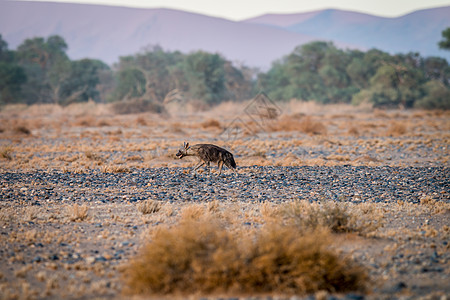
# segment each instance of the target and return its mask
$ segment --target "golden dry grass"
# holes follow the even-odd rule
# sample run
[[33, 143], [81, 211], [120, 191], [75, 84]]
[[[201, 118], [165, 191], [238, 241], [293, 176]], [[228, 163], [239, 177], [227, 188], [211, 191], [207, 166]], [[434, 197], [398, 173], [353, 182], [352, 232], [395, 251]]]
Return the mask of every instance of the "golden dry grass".
[[85, 205], [81, 205], [75, 204], [72, 206], [68, 207], [68, 211], [69, 219], [72, 221], [83, 221], [88, 218], [88, 212], [89, 208]]
[[138, 204], [138, 210], [143, 214], [150, 214], [158, 212], [161, 208], [161, 203], [157, 201], [149, 199], [146, 200]]
[[436, 214], [443, 213], [441, 214], [450, 213], [450, 203], [448, 203], [440, 201], [436, 201], [433, 197], [429, 196], [423, 196], [420, 200], [420, 204], [423, 205], [429, 209], [431, 213]]
[[2, 159], [11, 160], [12, 160], [13, 147], [10, 145], [5, 145], [0, 148], [0, 156]]
[[317, 135], [323, 135], [327, 133], [326, 126], [320, 121], [310, 116], [294, 115], [292, 116], [282, 116], [275, 122], [271, 124], [270, 128], [274, 131], [296, 131], [301, 132], [306, 134]]
[[223, 221], [209, 212], [204, 212], [197, 220], [190, 210], [178, 225], [158, 229], [147, 244], [131, 262], [124, 269], [123, 277], [126, 284], [126, 292], [130, 294], [165, 295], [181, 295], [192, 294], [201, 295], [220, 294], [237, 295], [278, 294], [285, 295], [309, 293], [324, 290], [332, 292], [359, 291], [364, 290], [368, 279], [365, 271], [348, 258], [342, 257], [332, 250], [328, 231], [318, 228], [309, 232], [300, 232], [294, 227], [273, 223], [269, 223], [250, 234], [244, 229], [236, 231], [228, 231]]
[[294, 201], [284, 205], [279, 209], [279, 213], [286, 223], [293, 225], [303, 231], [308, 231], [312, 229], [323, 227], [327, 228], [335, 233], [343, 233], [354, 232], [366, 236], [373, 234], [378, 229], [383, 226], [383, 215], [381, 211], [377, 209], [375, 205], [369, 203], [357, 204], [342, 202], [325, 201], [324, 203], [311, 203], [304, 201]]
[[396, 121], [397, 122], [391, 122], [388, 129], [387, 130], [386, 134], [389, 136], [399, 136], [403, 135], [407, 133], [407, 127], [404, 123]]

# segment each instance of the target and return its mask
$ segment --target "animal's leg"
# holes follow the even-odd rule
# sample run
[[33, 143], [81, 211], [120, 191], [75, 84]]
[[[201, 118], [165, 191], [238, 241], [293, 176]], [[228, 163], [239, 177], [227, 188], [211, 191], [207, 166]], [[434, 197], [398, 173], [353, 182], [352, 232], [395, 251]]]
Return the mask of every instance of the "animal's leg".
[[219, 161], [218, 165], [219, 169], [218, 177], [219, 176], [221, 175], [221, 171], [224, 163], [223, 161]]
[[204, 165], [205, 163], [205, 162], [201, 160], [197, 165], [198, 166], [195, 166], [193, 170], [194, 170], [195, 173], [197, 173], [197, 169]]

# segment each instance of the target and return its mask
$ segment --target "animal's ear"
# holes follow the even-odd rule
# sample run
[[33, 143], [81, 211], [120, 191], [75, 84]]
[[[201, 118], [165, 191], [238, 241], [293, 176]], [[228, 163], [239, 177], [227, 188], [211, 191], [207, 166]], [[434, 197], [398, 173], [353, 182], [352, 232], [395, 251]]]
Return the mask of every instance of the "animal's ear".
[[189, 147], [189, 143], [185, 143], [185, 149], [188, 149]]

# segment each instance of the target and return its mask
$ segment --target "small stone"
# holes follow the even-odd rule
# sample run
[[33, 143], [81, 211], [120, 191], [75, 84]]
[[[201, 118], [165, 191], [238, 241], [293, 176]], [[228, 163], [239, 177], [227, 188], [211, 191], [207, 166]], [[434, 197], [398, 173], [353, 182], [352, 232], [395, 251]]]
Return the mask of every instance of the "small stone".
[[95, 262], [105, 262], [108, 260], [103, 256], [99, 256], [95, 258]]
[[398, 292], [408, 287], [407, 286], [404, 282], [398, 282], [393, 288], [394, 292]]
[[85, 259], [87, 264], [93, 264], [96, 260], [96, 258], [92, 256], [88, 257]]
[[37, 256], [33, 258], [32, 262], [34, 263], [34, 262], [38, 263], [43, 261], [42, 257], [38, 256]]

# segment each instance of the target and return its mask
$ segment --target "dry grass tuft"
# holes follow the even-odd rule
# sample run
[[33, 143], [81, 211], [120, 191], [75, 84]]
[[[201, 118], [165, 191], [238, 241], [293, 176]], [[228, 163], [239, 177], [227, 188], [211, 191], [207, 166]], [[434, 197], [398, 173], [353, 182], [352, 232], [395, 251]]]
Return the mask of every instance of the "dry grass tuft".
[[159, 114], [166, 113], [165, 107], [156, 102], [144, 99], [138, 98], [133, 98], [135, 99], [124, 100], [113, 103], [111, 107], [114, 113], [119, 114], [136, 114], [146, 112], [150, 112]]
[[189, 205], [184, 208], [181, 214], [181, 222], [188, 222], [196, 220], [197, 221], [205, 217], [207, 211], [206, 211], [204, 206], [200, 204], [191, 204], [193, 205]]
[[68, 211], [69, 215], [69, 219], [74, 222], [75, 221], [82, 221], [88, 218], [88, 212], [89, 208], [85, 205], [79, 206], [81, 205], [75, 204], [69, 208]]
[[300, 232], [294, 227], [271, 224], [264, 227], [249, 237], [243, 230], [232, 233], [217, 219], [209, 215], [197, 220], [185, 220], [175, 227], [159, 228], [152, 239], [130, 263], [124, 270], [123, 277], [127, 287], [127, 292], [133, 294], [252, 294], [272, 293], [291, 294], [308, 293], [322, 290], [338, 292], [364, 289], [367, 278], [366, 272], [348, 259], [340, 257], [330, 247], [329, 233], [321, 229], [309, 232]]
[[96, 161], [103, 162], [104, 160], [100, 155], [94, 152], [90, 151], [86, 151], [85, 154], [86, 158], [88, 158], [90, 160]]
[[24, 125], [19, 125], [14, 128], [14, 132], [20, 134], [31, 135], [31, 130], [29, 129]]
[[309, 117], [304, 118], [300, 123], [300, 131], [301, 131], [308, 134], [323, 135], [327, 134], [327, 130], [325, 125], [322, 122], [314, 120], [314, 119], [308, 116]]
[[11, 145], [5, 145], [7, 146], [2, 146], [0, 149], [0, 157], [4, 159], [11, 160], [12, 160], [12, 156], [13, 148]]
[[407, 131], [407, 126], [399, 122], [391, 122], [388, 129], [387, 130], [386, 135], [389, 136], [400, 136], [404, 135]]
[[106, 165], [101, 168], [102, 172], [107, 173], [130, 173], [131, 171], [128, 167], [122, 166], [118, 166]]
[[209, 128], [213, 128], [222, 129], [220, 122], [214, 119], [210, 119], [201, 123], [200, 126], [205, 129]]
[[423, 205], [428, 208], [431, 212], [435, 214], [444, 213], [450, 213], [450, 204], [441, 201], [437, 201], [430, 196], [425, 196], [420, 199], [420, 204]]
[[139, 209], [137, 210], [143, 214], [151, 214], [160, 211], [161, 207], [161, 203], [157, 201], [149, 199], [138, 204], [137, 208]]
[[84, 116], [79, 116], [75, 121], [73, 125], [81, 127], [97, 127], [98, 125], [98, 123], [97, 118], [91, 115], [82, 115]]
[[281, 214], [287, 224], [291, 224], [304, 231], [324, 227], [328, 228], [335, 233], [354, 232], [363, 235], [370, 235], [383, 225], [382, 220], [382, 214], [377, 211], [373, 205], [366, 204], [354, 205], [347, 203], [327, 201], [324, 203], [311, 203], [304, 201], [296, 201], [285, 204], [280, 210]]
[[354, 136], [359, 136], [360, 134], [360, 132], [356, 126], [350, 126], [348, 129], [348, 134]]
[[294, 116], [286, 116], [282, 118], [279, 118], [277, 122], [271, 125], [271, 129], [274, 131], [299, 131], [307, 134], [320, 135], [325, 135], [327, 132], [327, 128], [322, 122], [318, 121], [313, 118], [309, 116], [304, 117]]

